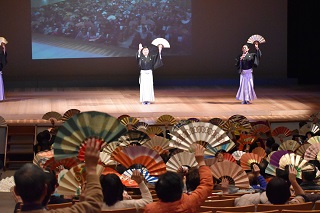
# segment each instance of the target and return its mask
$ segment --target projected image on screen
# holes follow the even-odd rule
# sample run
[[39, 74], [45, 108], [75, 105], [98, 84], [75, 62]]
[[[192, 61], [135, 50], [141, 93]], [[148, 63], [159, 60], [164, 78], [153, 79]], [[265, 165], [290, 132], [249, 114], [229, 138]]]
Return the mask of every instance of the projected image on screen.
[[139, 43], [151, 47], [152, 40], [156, 38], [164, 38], [169, 41], [171, 48], [165, 50], [167, 55], [191, 55], [191, 0], [31, 0], [32, 54], [32, 59], [86, 58], [107, 57], [132, 57], [136, 53]]

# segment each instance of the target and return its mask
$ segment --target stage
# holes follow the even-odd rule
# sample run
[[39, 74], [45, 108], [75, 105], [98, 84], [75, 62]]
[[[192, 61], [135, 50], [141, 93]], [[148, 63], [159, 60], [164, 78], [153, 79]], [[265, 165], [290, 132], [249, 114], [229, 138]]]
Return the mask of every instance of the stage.
[[148, 105], [142, 105], [139, 101], [139, 88], [57, 88], [35, 89], [17, 89], [6, 91], [6, 100], [0, 103], [0, 115], [5, 119], [8, 124], [13, 123], [31, 123], [35, 124], [48, 123], [48, 121], [43, 120], [41, 116], [50, 111], [55, 111], [63, 115], [68, 109], [77, 109], [81, 111], [99, 111], [108, 113], [115, 117], [125, 114], [129, 115], [149, 124], [154, 124], [157, 118], [164, 114], [169, 114], [175, 117], [177, 120], [191, 118], [197, 118], [204, 121], [217, 117], [226, 120], [231, 116], [237, 114], [244, 115], [251, 121], [268, 120], [272, 122], [295, 121], [308, 120], [310, 115], [320, 110], [320, 93], [318, 87], [312, 86], [306, 86], [293, 85], [289, 86], [256, 86], [255, 90], [259, 98], [248, 105], [242, 105], [241, 102], [235, 99], [235, 95], [238, 87], [232, 86], [200, 87], [172, 87], [168, 88], [160, 87], [155, 87], [155, 103]]

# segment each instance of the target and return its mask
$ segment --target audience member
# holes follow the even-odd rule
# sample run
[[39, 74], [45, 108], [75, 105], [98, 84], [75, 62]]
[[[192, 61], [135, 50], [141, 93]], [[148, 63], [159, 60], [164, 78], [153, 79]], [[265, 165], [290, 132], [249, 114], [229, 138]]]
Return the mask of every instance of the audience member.
[[[15, 172], [14, 177], [15, 184], [14, 190], [15, 194], [21, 197], [23, 204], [21, 211], [24, 212], [36, 213], [37, 212], [44, 212], [46, 211], [42, 203], [46, 197], [48, 188], [46, 181], [45, 172], [39, 167], [34, 164], [28, 163]], [[49, 210], [48, 212], [70, 212], [77, 213], [75, 212], [84, 213], [82, 212], [91, 213], [100, 213], [101, 209], [101, 205], [103, 197], [98, 175], [96, 173], [96, 168], [99, 158], [99, 150], [100, 144], [93, 139], [87, 139], [86, 144], [85, 163], [87, 175], [86, 194], [84, 201], [76, 203], [71, 207], [61, 209], [53, 210]]]
[[260, 169], [258, 165], [257, 164], [253, 164], [252, 168], [252, 172], [248, 173], [249, 183], [252, 188], [258, 191], [265, 191], [266, 189], [267, 183], [265, 179], [260, 173]]
[[102, 206], [102, 210], [109, 210], [125, 208], [132, 208], [134, 207], [138, 209], [140, 208], [144, 208], [146, 204], [152, 202], [152, 196], [148, 188], [144, 182], [144, 178], [143, 177], [138, 170], [133, 170], [133, 175], [132, 173], [131, 179], [137, 182], [139, 186], [141, 192], [142, 198], [140, 199], [129, 200], [123, 198], [124, 187], [120, 179], [116, 174], [112, 174], [102, 175], [100, 178], [100, 182], [102, 187], [104, 198]]
[[187, 194], [183, 193], [183, 182], [181, 177], [178, 173], [172, 172], [168, 172], [160, 176], [158, 181], [155, 186], [155, 188], [159, 201], [148, 204], [145, 208], [145, 213], [149, 213], [150, 212], [154, 213], [171, 212], [196, 212], [200, 206], [211, 193], [213, 186], [213, 181], [211, 172], [209, 167], [205, 165], [204, 156], [204, 148], [200, 145], [196, 144], [195, 155], [197, 163], [198, 162], [200, 178], [200, 184], [191, 194]]
[[302, 182], [300, 184], [301, 188], [305, 190], [320, 190], [320, 186], [316, 183], [314, 182], [316, 177], [316, 173], [317, 171], [315, 167], [315, 166], [310, 163], [309, 165], [312, 166], [313, 169], [307, 170], [303, 170], [302, 173]]

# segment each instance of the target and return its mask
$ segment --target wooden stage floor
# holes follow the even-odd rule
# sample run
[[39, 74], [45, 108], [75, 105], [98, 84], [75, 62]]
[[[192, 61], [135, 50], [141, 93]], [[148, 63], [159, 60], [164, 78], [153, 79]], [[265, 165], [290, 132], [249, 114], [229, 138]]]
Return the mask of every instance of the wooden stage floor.
[[0, 103], [0, 114], [8, 123], [46, 123], [41, 119], [44, 114], [50, 111], [55, 111], [63, 115], [68, 109], [78, 109], [83, 112], [92, 110], [104, 112], [116, 117], [127, 114], [149, 124], [154, 124], [156, 119], [163, 114], [169, 114], [173, 116], [178, 120], [194, 117], [204, 121], [217, 117], [226, 120], [231, 116], [237, 114], [246, 116], [250, 121], [267, 120], [274, 122], [308, 120], [309, 116], [315, 112], [320, 111], [320, 94], [319, 87], [311, 86], [276, 86], [264, 87], [256, 86], [255, 88], [258, 98], [249, 105], [243, 105], [234, 98], [238, 88], [229, 86], [205, 88], [195, 87], [181, 87], [159, 88], [155, 87], [155, 91], [156, 103], [149, 105], [142, 105], [139, 101], [139, 88], [61, 88], [39, 89], [17, 89], [6, 92], [6, 100]]

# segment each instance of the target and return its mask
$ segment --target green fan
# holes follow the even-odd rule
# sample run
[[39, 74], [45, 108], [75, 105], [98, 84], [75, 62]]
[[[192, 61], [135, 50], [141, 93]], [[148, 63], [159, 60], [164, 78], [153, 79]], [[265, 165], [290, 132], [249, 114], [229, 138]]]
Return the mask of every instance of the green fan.
[[53, 145], [54, 151], [54, 158], [59, 159], [68, 158], [77, 156], [80, 149], [81, 145], [86, 138], [93, 137], [101, 139], [104, 142], [108, 143], [116, 140], [127, 131], [126, 127], [117, 119], [105, 113], [94, 111], [90, 111], [77, 114], [69, 119], [60, 127], [58, 131]]

